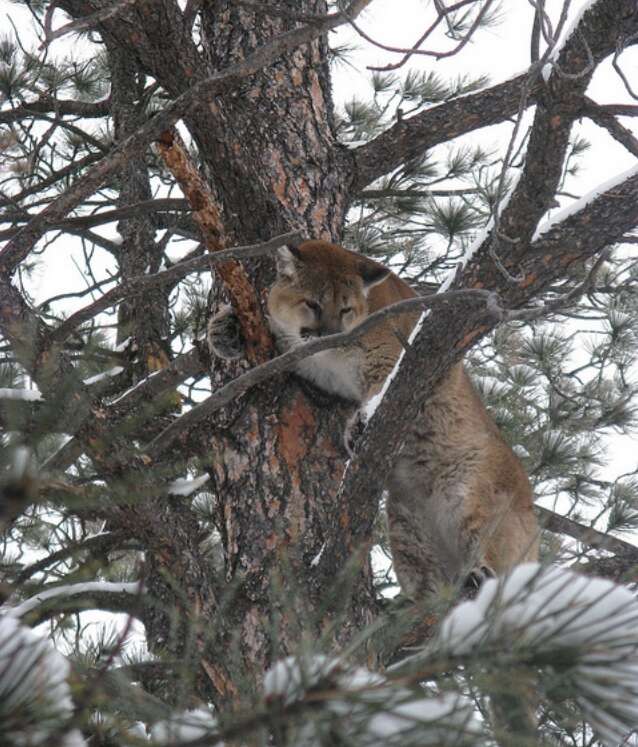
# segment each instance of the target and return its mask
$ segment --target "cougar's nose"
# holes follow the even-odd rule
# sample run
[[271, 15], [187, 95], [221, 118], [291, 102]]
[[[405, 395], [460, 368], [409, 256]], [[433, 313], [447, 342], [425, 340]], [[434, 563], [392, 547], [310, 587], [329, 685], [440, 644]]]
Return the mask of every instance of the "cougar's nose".
[[321, 325], [319, 331], [319, 335], [324, 336], [338, 333], [342, 331], [342, 328], [340, 320], [325, 320]]

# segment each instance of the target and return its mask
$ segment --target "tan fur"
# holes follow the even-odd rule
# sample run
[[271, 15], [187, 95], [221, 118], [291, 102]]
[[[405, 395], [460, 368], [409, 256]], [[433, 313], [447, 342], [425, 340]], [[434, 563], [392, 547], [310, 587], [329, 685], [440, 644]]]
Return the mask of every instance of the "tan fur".
[[[485, 567], [499, 574], [518, 562], [536, 558], [538, 528], [532, 508], [532, 490], [521, 463], [503, 439], [473, 387], [461, 363], [453, 368], [415, 418], [389, 478], [388, 519], [394, 566], [403, 591], [414, 598], [433, 590], [441, 583], [463, 580], [471, 569]], [[311, 336], [347, 331], [373, 312], [399, 300], [417, 295], [406, 283], [374, 261], [323, 241], [310, 241], [293, 250], [284, 249], [278, 262], [278, 278], [269, 293], [268, 308], [271, 326], [281, 348], [286, 349]], [[408, 313], [376, 327], [355, 345], [322, 353], [302, 362], [297, 371], [324, 390], [363, 403], [379, 391], [403, 349], [399, 337], [408, 338], [417, 316]]]

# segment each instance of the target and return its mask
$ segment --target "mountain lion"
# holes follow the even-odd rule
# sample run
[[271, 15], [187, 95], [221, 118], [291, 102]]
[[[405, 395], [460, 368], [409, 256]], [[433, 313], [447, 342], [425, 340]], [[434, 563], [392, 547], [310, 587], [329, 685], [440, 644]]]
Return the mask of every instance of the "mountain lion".
[[[417, 599], [441, 585], [460, 581], [503, 572], [520, 561], [536, 559], [538, 528], [533, 510], [531, 487], [521, 463], [504, 440], [476, 392], [461, 363], [452, 368], [431, 397], [415, 415], [388, 481], [387, 515], [394, 568], [404, 594]], [[270, 325], [279, 347], [284, 351], [310, 338], [350, 330], [371, 313], [397, 301], [417, 295], [389, 269], [363, 256], [323, 241], [307, 241], [295, 248], [286, 246], [279, 250], [276, 281], [269, 291], [267, 305]], [[296, 372], [325, 391], [363, 404], [379, 391], [402, 351], [401, 339], [408, 338], [420, 314], [408, 313], [379, 325], [351, 345], [318, 353], [297, 364]], [[237, 340], [228, 342], [228, 331], [233, 328], [232, 312], [224, 310], [210, 320], [209, 343], [213, 351], [225, 357], [235, 357], [242, 353]]]

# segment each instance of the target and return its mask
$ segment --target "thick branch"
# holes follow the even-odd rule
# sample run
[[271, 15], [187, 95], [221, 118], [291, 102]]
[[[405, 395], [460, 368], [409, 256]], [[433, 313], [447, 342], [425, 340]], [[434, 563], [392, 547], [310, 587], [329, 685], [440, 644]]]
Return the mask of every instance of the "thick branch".
[[[435, 146], [478, 129], [502, 122], [510, 118], [518, 111], [521, 95], [527, 82], [527, 75], [520, 75], [515, 78], [478, 92], [427, 109], [409, 118], [401, 120], [369, 142], [351, 151], [353, 175], [352, 193], [355, 194], [377, 179]], [[528, 103], [532, 105], [540, 87], [539, 83], [532, 88]]]
[[32, 102], [26, 102], [14, 108], [0, 112], [0, 124], [9, 124], [20, 120], [34, 114], [55, 114], [59, 116], [67, 115], [88, 118], [96, 118], [108, 115], [111, 103], [109, 98], [96, 102], [86, 102], [71, 100], [60, 100], [44, 96]]

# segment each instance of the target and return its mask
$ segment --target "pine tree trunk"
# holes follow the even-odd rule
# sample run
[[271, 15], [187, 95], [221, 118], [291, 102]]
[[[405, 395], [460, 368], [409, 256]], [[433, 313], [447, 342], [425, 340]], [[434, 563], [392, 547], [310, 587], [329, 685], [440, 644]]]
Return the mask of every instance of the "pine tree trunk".
[[[323, 634], [333, 651], [340, 649], [377, 614], [367, 547], [354, 554], [352, 568], [336, 567], [333, 526], [351, 524], [350, 507], [336, 502], [347, 456], [343, 443], [343, 428], [354, 407], [310, 389], [293, 376], [280, 377], [255, 390], [217, 415], [189, 439], [203, 437], [208, 441], [217, 526], [223, 543], [224, 571], [208, 598], [233, 600], [209, 607], [208, 655], [212, 661], [224, 657], [228, 676], [244, 694], [259, 688], [264, 669], [274, 659], [297, 649], [306, 631], [312, 640]], [[326, 43], [323, 39], [284, 57], [231, 93], [218, 98], [203, 111], [191, 115], [189, 126], [194, 134], [211, 186], [223, 209], [224, 228], [231, 243], [243, 243], [268, 238], [284, 230], [299, 229], [304, 235], [340, 241], [349, 195], [342, 178], [344, 157], [335, 139]], [[203, 30], [205, 47], [213, 69], [225, 67], [295, 24], [291, 21], [255, 15], [230, 2], [217, 1], [205, 5]], [[247, 265], [250, 275], [261, 297], [273, 278], [274, 262], [270, 258]], [[214, 359], [212, 375], [213, 390], [240, 373], [244, 364], [232, 365]], [[308, 0], [283, 4], [298, 13], [326, 13], [326, 2]], [[206, 697], [238, 699], [232, 688], [226, 692], [202, 691]], [[161, 625], [154, 632], [161, 638]]]

